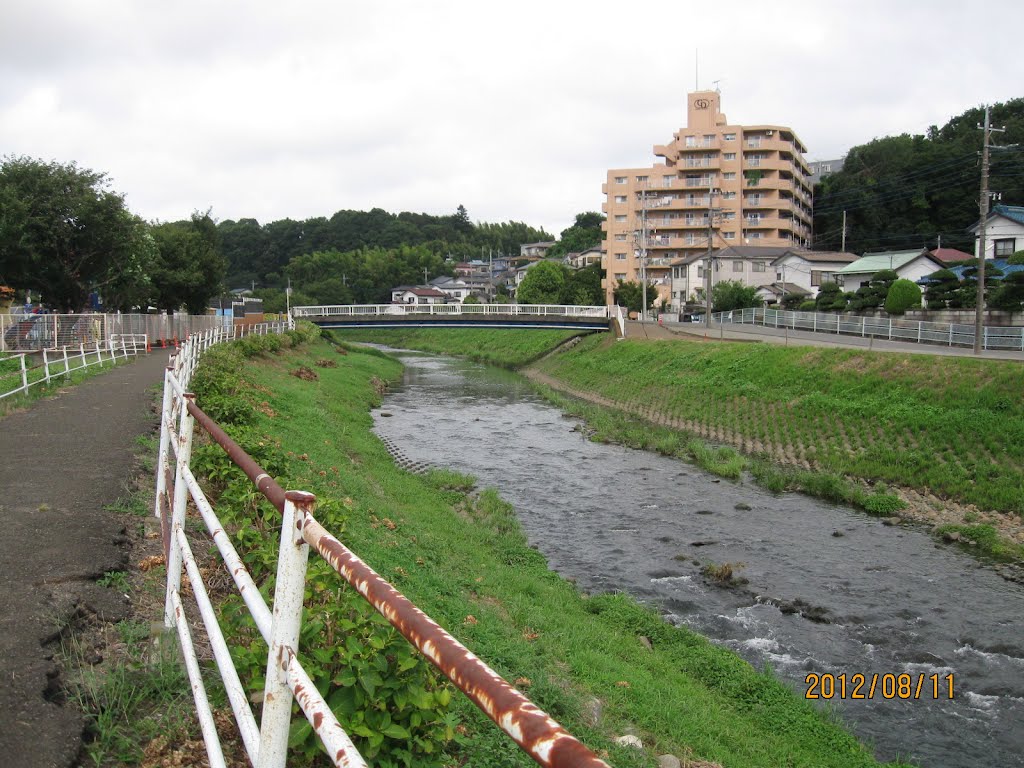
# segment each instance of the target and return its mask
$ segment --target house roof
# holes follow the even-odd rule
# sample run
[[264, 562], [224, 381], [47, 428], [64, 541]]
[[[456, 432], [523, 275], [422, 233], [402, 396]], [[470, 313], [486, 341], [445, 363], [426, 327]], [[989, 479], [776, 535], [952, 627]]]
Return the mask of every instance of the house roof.
[[809, 296], [810, 292], [804, 288], [796, 284], [787, 282], [786, 283], [777, 282], [766, 285], [758, 286], [757, 292], [759, 293], [763, 291], [776, 296], [791, 295], [800, 295]]
[[943, 263], [947, 263], [966, 260], [975, 258], [973, 254], [967, 253], [954, 248], [936, 248], [929, 252], [932, 257]]
[[396, 292], [411, 293], [420, 297], [427, 297], [446, 298], [447, 296], [444, 292], [431, 288], [418, 287], [418, 286], [411, 287], [403, 286], [404, 287], [394, 288], [392, 292]]
[[[993, 266], [1002, 272], [1002, 276], [990, 276], [988, 271], [986, 273], [986, 279], [999, 280], [1006, 276], [1017, 272], [1024, 271], [1024, 265], [1014, 264], [1015, 265], [1008, 264], [1008, 259], [1003, 258], [999, 259], [985, 259], [986, 270], [992, 270]], [[962, 279], [965, 271], [974, 265], [959, 265], [948, 269], [955, 274], [958, 278]], [[922, 279], [927, 281], [927, 278]]]
[[855, 254], [846, 252], [824, 251], [813, 251], [798, 249], [790, 249], [787, 253], [783, 254], [775, 259], [776, 262], [790, 255], [801, 259], [809, 263], [854, 263], [859, 257]]
[[837, 271], [836, 274], [846, 275], [855, 274], [872, 274], [884, 270], [898, 270], [920, 257], [927, 254], [927, 250], [921, 249], [906, 251], [895, 251], [869, 254], [846, 266]]
[[[729, 246], [716, 250], [713, 254], [713, 258], [720, 259], [724, 258], [763, 259], [773, 259], [795, 250], [792, 246]], [[701, 253], [701, 258], [705, 255]]]
[[[1003, 217], [1019, 224], [1024, 225], [1024, 206], [1012, 206], [999, 204], [992, 207], [988, 215], [986, 221], [998, 216]], [[969, 231], [977, 231], [980, 224], [980, 219], [968, 230]]]

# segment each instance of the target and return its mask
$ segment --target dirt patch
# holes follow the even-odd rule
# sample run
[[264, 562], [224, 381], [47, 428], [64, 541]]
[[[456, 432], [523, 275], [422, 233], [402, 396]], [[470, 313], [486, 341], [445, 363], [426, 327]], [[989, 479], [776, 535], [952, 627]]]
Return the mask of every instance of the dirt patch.
[[315, 371], [307, 366], [302, 366], [292, 371], [291, 370], [291, 375], [303, 380], [310, 381], [317, 381], [319, 378], [319, 374]]

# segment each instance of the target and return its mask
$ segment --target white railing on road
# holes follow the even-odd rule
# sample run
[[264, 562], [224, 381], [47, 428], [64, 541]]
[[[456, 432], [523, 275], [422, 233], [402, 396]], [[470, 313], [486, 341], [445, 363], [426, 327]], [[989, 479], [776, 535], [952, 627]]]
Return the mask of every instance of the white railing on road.
[[360, 316], [406, 316], [427, 314], [448, 316], [455, 315], [511, 315], [548, 316], [574, 318], [609, 318], [609, 311], [607, 306], [544, 305], [522, 304], [380, 304], [376, 305], [329, 305], [292, 307], [291, 311], [294, 318]]
[[[749, 308], [712, 314], [712, 321], [718, 323], [748, 324], [818, 333], [841, 334], [896, 341], [963, 347], [974, 347], [975, 325], [927, 322], [893, 317], [873, 317], [828, 313], [789, 311], [766, 308]], [[988, 350], [1024, 350], [1024, 327], [984, 326], [983, 331], [982, 348]]]

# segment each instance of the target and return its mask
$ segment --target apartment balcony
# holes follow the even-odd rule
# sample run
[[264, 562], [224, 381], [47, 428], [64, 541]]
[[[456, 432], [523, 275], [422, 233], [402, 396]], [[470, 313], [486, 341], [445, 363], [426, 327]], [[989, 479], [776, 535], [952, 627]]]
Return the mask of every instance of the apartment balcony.
[[719, 168], [721, 159], [717, 156], [712, 158], [702, 157], [688, 157], [681, 159], [679, 165], [683, 168]]
[[691, 142], [684, 139], [675, 143], [676, 149], [681, 152], [687, 152], [701, 150], [705, 150], [711, 148], [718, 148], [720, 142], [715, 138], [705, 139], [704, 137], [699, 139], [695, 139]]

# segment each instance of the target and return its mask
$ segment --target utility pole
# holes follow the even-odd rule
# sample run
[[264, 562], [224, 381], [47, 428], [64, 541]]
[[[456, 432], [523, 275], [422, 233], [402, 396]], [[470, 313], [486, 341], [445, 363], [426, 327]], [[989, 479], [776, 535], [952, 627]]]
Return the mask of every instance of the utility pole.
[[424, 285], [426, 286], [428, 283], [428, 271], [427, 267], [423, 267], [424, 277]]
[[705, 300], [705, 327], [710, 329], [712, 307], [713, 269], [713, 225], [715, 212], [714, 205], [714, 198], [718, 192], [712, 186], [709, 191], [707, 222], [707, 253], [705, 261], [705, 289], [706, 293]]
[[847, 221], [847, 214], [846, 210], [843, 211], [842, 226], [842, 237], [841, 252], [846, 252], [846, 243]]
[[980, 218], [977, 283], [974, 354], [981, 354], [983, 345], [983, 332], [985, 281], [985, 260], [987, 245], [986, 241], [987, 219], [989, 211], [989, 191], [988, 187], [989, 173], [989, 153], [991, 134], [993, 130], [1002, 132], [1006, 129], [992, 129], [990, 121], [990, 107], [985, 107], [984, 125], [977, 126], [983, 130], [983, 142], [981, 176], [981, 188], [979, 202]]
[[647, 217], [646, 194], [646, 187], [645, 185], [641, 187], [640, 235], [639, 249], [642, 296], [642, 301], [641, 310], [639, 315], [641, 323], [646, 319], [647, 303], [647, 285], [646, 270], [647, 248]]

